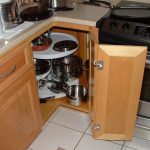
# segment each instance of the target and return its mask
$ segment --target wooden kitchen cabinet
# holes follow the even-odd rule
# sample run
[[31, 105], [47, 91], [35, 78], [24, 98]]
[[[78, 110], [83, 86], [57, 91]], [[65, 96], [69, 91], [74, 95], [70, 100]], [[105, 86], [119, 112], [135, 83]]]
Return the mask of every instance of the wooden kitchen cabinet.
[[30, 50], [28, 44], [25, 42], [16, 47], [7, 53], [0, 57], [0, 62], [1, 66], [0, 71], [0, 150], [26, 150], [29, 145], [38, 134], [41, 130], [41, 117], [39, 105], [39, 101], [37, 91], [37, 87], [35, 79], [35, 73], [33, 69], [32, 59]]
[[[90, 51], [87, 55], [90, 59], [90, 67], [89, 76], [90, 74], [89, 83], [89, 106], [88, 110], [92, 121], [92, 134], [95, 139], [118, 140], [131, 140], [133, 133], [136, 116], [139, 100], [141, 86], [145, 62], [147, 47], [134, 46], [100, 45], [98, 43], [98, 30], [94, 27], [86, 28], [86, 34], [90, 34]], [[78, 26], [77, 32], [84, 32], [83, 29]], [[67, 29], [69, 25], [65, 23], [66, 29]], [[61, 100], [60, 105], [64, 105]], [[81, 110], [76, 107], [71, 108]], [[64, 106], [70, 107], [72, 106], [65, 105]], [[57, 27], [61, 26], [61, 22], [60, 24]]]
[[[56, 22], [40, 31], [27, 39], [27, 42], [24, 42], [8, 52], [0, 56], [0, 130], [0, 150], [23, 150], [27, 148], [41, 130], [41, 124], [47, 120], [57, 107], [61, 105], [82, 111], [89, 111], [93, 126], [92, 131], [93, 136], [95, 139], [118, 140], [130, 140], [132, 136], [138, 106], [140, 90], [143, 75], [146, 53], [146, 47], [124, 46], [98, 45], [98, 32], [96, 28], [87, 26], [87, 27], [80, 25], [74, 25], [67, 23]], [[79, 31], [79, 37], [82, 47], [77, 54], [85, 60], [90, 57], [89, 86], [89, 108], [86, 104], [82, 107], [77, 107], [69, 105], [64, 98], [57, 100], [48, 101], [48, 103], [42, 104], [42, 113], [39, 107], [39, 102], [37, 86], [34, 67], [33, 67], [31, 50], [29, 45], [32, 40], [49, 29], [62, 26], [66, 30], [72, 28]], [[85, 53], [87, 39], [83, 41], [85, 34], [90, 35], [90, 51], [88, 55], [88, 49]], [[85, 76], [80, 81], [82, 83]], [[41, 113], [43, 118], [41, 120]], [[55, 108], [52, 105], [54, 104]]]
[[97, 139], [116, 140], [131, 140], [133, 133], [137, 110], [138, 106], [143, 75], [145, 63], [146, 53], [147, 47], [130, 46], [108, 45], [98, 45], [97, 36], [97, 32], [95, 28], [91, 28], [91, 40], [90, 63], [90, 79], [89, 83], [90, 83], [89, 89], [90, 103], [90, 113], [92, 120], [92, 131], [93, 137]]

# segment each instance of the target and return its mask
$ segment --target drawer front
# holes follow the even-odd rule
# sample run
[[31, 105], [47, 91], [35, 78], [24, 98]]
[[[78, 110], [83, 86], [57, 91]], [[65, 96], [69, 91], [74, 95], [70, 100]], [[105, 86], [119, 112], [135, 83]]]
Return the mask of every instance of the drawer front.
[[7, 84], [12, 81], [19, 77], [22, 74], [31, 66], [32, 66], [32, 60], [29, 48], [27, 43], [24, 43], [19, 46], [11, 50], [6, 54], [0, 58], [0, 83], [1, 85], [4, 84], [4, 86], [7, 86], [3, 83], [5, 83], [7, 79]]

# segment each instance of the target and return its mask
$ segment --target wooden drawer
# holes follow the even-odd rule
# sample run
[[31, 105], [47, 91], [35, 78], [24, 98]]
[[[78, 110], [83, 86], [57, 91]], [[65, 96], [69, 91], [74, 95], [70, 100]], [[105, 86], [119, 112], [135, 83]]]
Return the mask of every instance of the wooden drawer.
[[[22, 74], [28, 70], [32, 65], [32, 59], [30, 50], [28, 45], [26, 42], [14, 48], [7, 53], [1, 57], [0, 58], [0, 80], [1, 88], [8, 85], [9, 85], [9, 83], [17, 78]], [[7, 85], [5, 83], [7, 79]]]

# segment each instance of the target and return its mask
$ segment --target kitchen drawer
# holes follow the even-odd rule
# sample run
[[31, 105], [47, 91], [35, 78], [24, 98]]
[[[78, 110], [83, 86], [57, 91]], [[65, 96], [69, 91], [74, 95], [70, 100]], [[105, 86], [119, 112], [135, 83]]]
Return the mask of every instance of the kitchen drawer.
[[[8, 84], [17, 78], [22, 74], [28, 70], [32, 65], [32, 61], [31, 54], [28, 44], [26, 42], [12, 49], [7, 53], [1, 57], [0, 58], [0, 80], [1, 88], [5, 88], [3, 87], [8, 85]], [[5, 83], [7, 79], [7, 85]]]

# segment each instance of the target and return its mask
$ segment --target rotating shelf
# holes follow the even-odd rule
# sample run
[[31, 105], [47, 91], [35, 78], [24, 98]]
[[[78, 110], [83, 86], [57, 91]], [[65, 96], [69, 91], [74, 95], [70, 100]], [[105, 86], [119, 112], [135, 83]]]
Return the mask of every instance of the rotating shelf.
[[[66, 94], [62, 92], [60, 93], [56, 93], [52, 92], [49, 88], [48, 90], [48, 86], [51, 86], [53, 84], [51, 83], [46, 83], [46, 85], [45, 86], [38, 89], [39, 93], [39, 97], [41, 98], [52, 97], [59, 98], [67, 96], [66, 95]], [[80, 84], [79, 83], [79, 79], [77, 79], [67, 82], [66, 83], [70, 86], [75, 84], [76, 85]]]
[[33, 57], [37, 59], [54, 59], [64, 57], [69, 55], [75, 52], [78, 48], [78, 47], [75, 49], [67, 51], [62, 51], [62, 52], [54, 50], [53, 47], [54, 44], [60, 41], [65, 40], [70, 40], [75, 41], [78, 45], [78, 40], [73, 36], [68, 34], [55, 32], [52, 32], [51, 34], [51, 38], [53, 42], [52, 42], [51, 46], [47, 49], [43, 51], [33, 51]]

